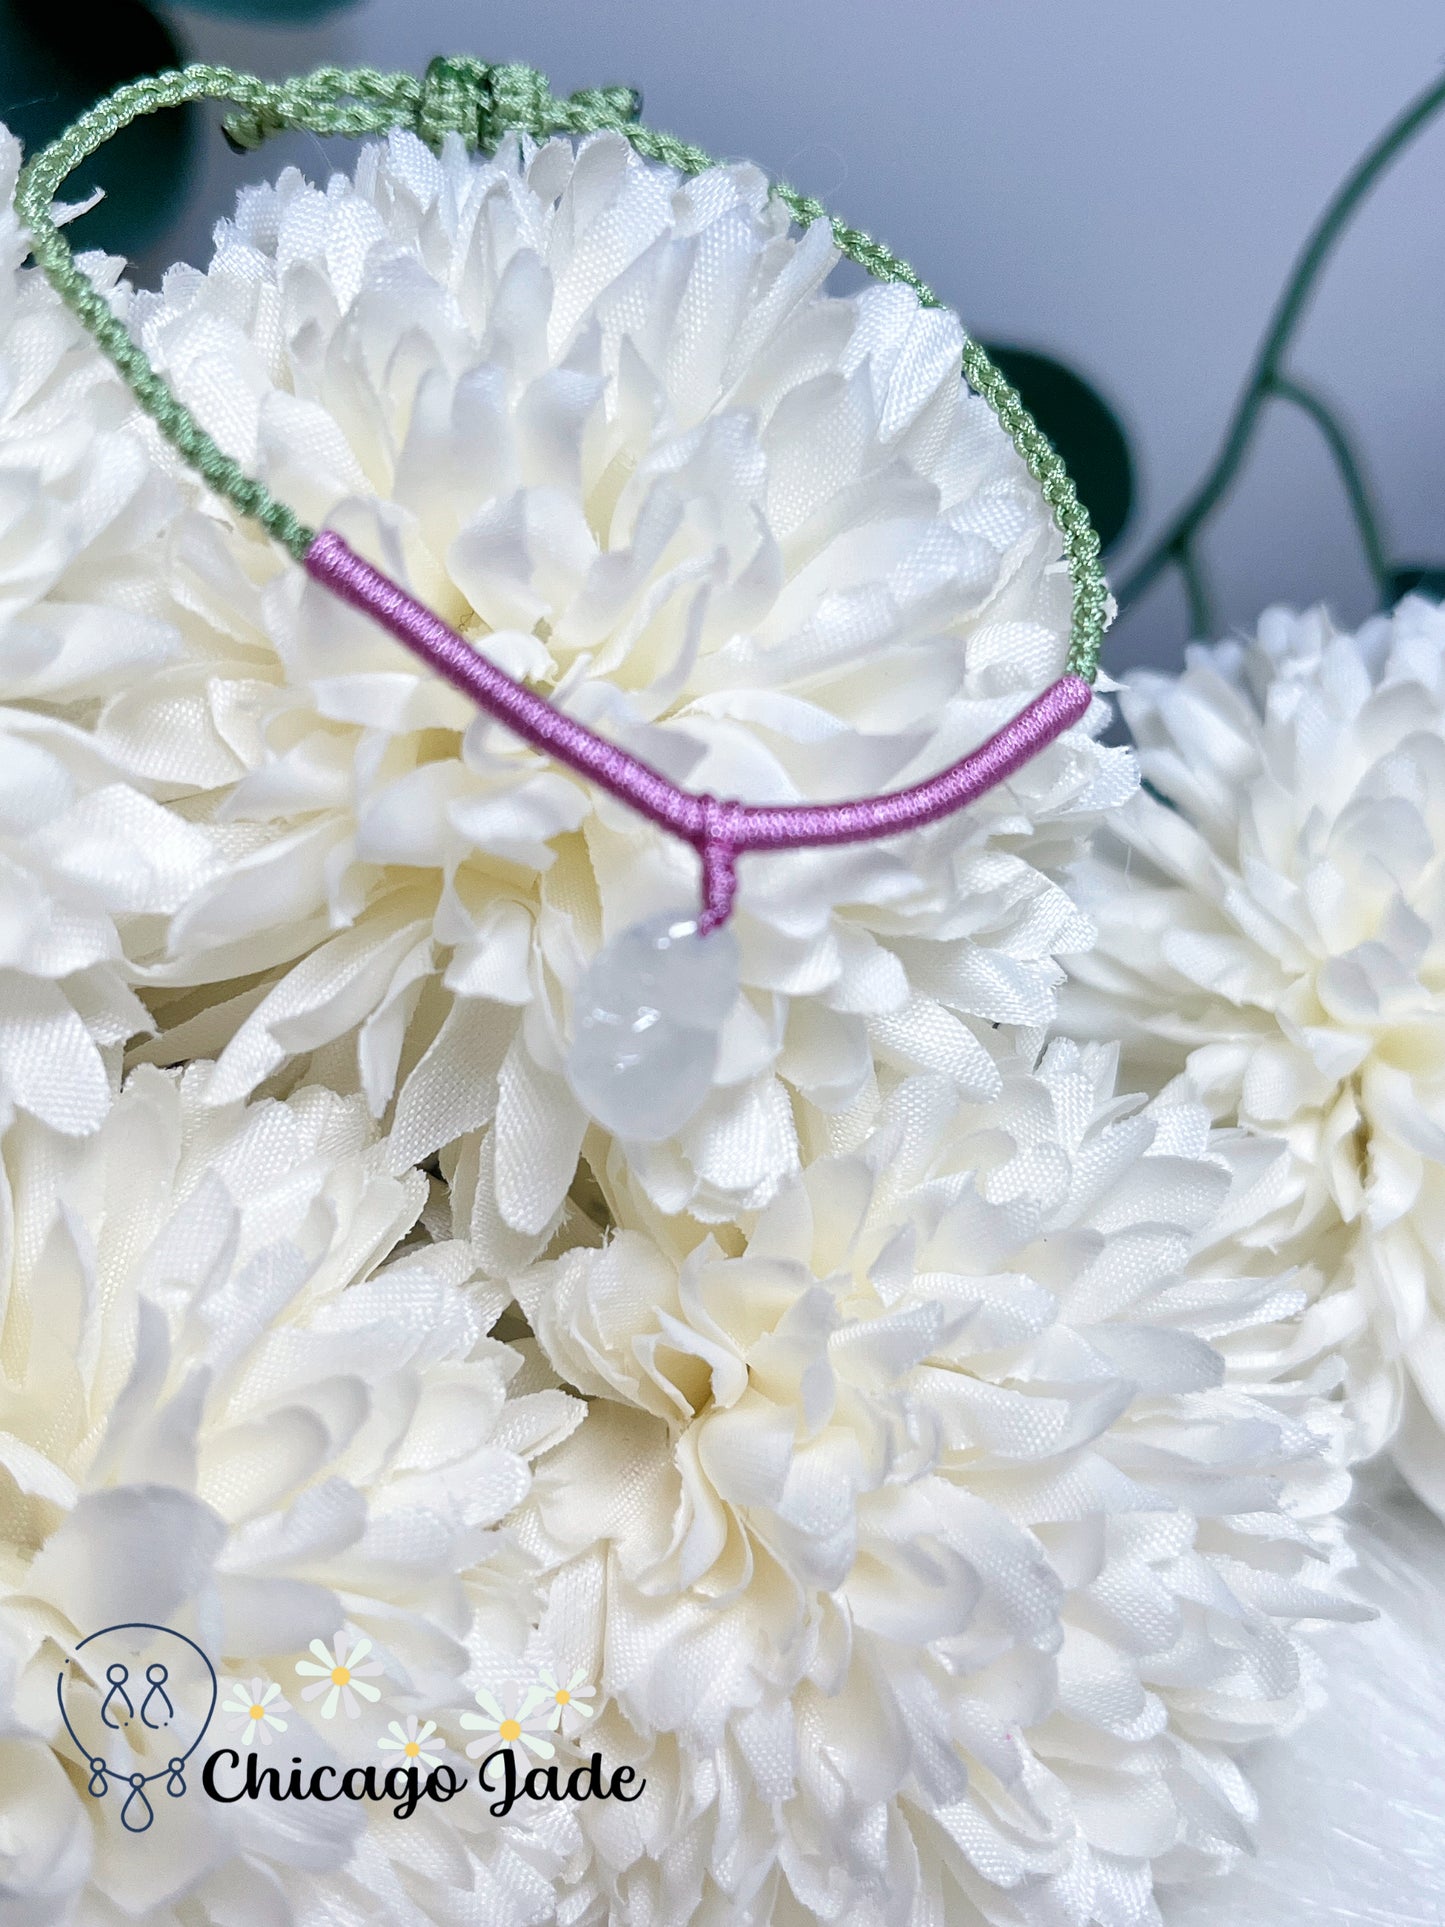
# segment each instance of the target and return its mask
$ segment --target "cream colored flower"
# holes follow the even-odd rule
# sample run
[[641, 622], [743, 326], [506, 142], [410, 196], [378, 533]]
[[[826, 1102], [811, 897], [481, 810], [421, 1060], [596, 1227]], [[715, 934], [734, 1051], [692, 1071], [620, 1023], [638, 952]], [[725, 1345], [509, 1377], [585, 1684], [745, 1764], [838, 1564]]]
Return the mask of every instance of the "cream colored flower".
[[[756, 169], [730, 165], [688, 181], [641, 162], [619, 136], [505, 146], [490, 162], [397, 135], [319, 190], [293, 173], [245, 193], [206, 273], [182, 270], [125, 308], [147, 351], [223, 442], [307, 518], [339, 527], [499, 662], [687, 783], [756, 800], [864, 794], [933, 772], [993, 731], [1061, 668], [1070, 594], [1045, 503], [986, 408], [959, 386], [960, 324], [894, 285], [839, 299], [822, 291], [835, 256], [825, 224], [795, 237]], [[693, 854], [493, 727], [374, 628], [201, 499], [171, 544], [181, 648], [96, 721], [96, 743], [208, 840], [214, 867], [170, 919], [128, 928], [125, 942], [162, 1035], [156, 1060], [218, 1052], [217, 1100], [306, 1074], [354, 1090], [390, 1122], [399, 1166], [443, 1148], [477, 1205], [469, 1231], [500, 1272], [535, 1256], [556, 1226], [589, 1122], [561, 1074], [576, 985], [604, 939], [659, 910], [696, 903]], [[799, 1159], [799, 1128], [859, 1135], [895, 1078], [925, 1065], [979, 1097], [997, 1091], [999, 1044], [1049, 1021], [1062, 953], [1088, 942], [1089, 928], [1059, 880], [1089, 823], [1131, 788], [1131, 760], [1076, 731], [961, 818], [890, 845], [746, 860], [738, 926], [744, 987], [724, 1033], [713, 1094], [676, 1137], [628, 1152], [656, 1208], [721, 1221], [762, 1204]]]
[[361, 1701], [380, 1702], [383, 1690], [370, 1682], [385, 1671], [379, 1661], [369, 1658], [373, 1642], [342, 1630], [337, 1633], [331, 1646], [318, 1639], [310, 1641], [311, 1660], [298, 1660], [294, 1666], [298, 1675], [311, 1678], [313, 1683], [301, 1689], [301, 1699], [307, 1702], [321, 1700], [318, 1710], [322, 1719], [331, 1720], [340, 1706], [349, 1719], [356, 1719], [361, 1709]]
[[468, 1743], [466, 1750], [467, 1758], [480, 1759], [500, 1746], [520, 1746], [540, 1759], [552, 1760], [556, 1749], [544, 1734], [550, 1720], [543, 1688], [533, 1685], [515, 1696], [515, 1704], [509, 1709], [485, 1687], [477, 1687], [474, 1696], [480, 1713], [464, 1712], [458, 1721], [462, 1728], [479, 1733], [483, 1737]]
[[222, 1703], [221, 1711], [240, 1733], [241, 1745], [270, 1745], [273, 1732], [279, 1733], [287, 1731], [287, 1721], [281, 1716], [291, 1710], [289, 1702], [282, 1696], [279, 1684], [254, 1676], [251, 1680], [233, 1682], [229, 1698]]
[[[120, 1046], [151, 1023], [127, 982], [118, 924], [161, 928], [216, 866], [211, 840], [156, 800], [152, 778], [104, 748], [92, 722], [181, 649], [169, 616], [166, 537], [185, 496], [157, 467], [154, 437], [139, 426], [126, 389], [40, 275], [21, 266], [28, 245], [10, 206], [20, 155], [18, 143], [0, 126], [0, 1097], [0, 1130], [18, 1111], [71, 1135], [95, 1130], [105, 1113]], [[109, 287], [120, 265], [95, 257], [91, 269]]]
[[1178, 1091], [1147, 1106], [1113, 1095], [1111, 1053], [1056, 1043], [1036, 1069], [1010, 1067], [997, 1101], [969, 1104], [938, 1078], [905, 1081], [859, 1153], [816, 1157], [741, 1234], [693, 1235], [686, 1255], [629, 1226], [627, 1193], [613, 1194], [622, 1226], [604, 1245], [572, 1250], [522, 1275], [516, 1293], [557, 1375], [589, 1399], [588, 1419], [541, 1469], [519, 1531], [552, 1574], [540, 1638], [565, 1636], [608, 1700], [586, 1740], [649, 1781], [625, 1834], [580, 1811], [612, 1917], [686, 1923], [717, 1893], [719, 1918], [1122, 1923], [1150, 1918], [1153, 1881], [1228, 1863], [1247, 1841], [1254, 1805], [1235, 1750], [1293, 1717], [1309, 1675], [1300, 1622], [1342, 1610], [1328, 1583], [1343, 1476], [1330, 1468], [1321, 1401], [1255, 1381], [1254, 1334], [1299, 1305], [1286, 1280], [1240, 1278], [1216, 1247], [1266, 1174], [1267, 1158], [1246, 1140], [1211, 1140], [1205, 1111]]
[[1353, 636], [1336, 632], [1324, 614], [1267, 613], [1254, 640], [1195, 650], [1180, 677], [1137, 676], [1123, 700], [1152, 790], [1124, 812], [1082, 878], [1102, 938], [1096, 954], [1078, 961], [1069, 1025], [1127, 1039], [1131, 1066], [1154, 1087], [1185, 1069], [1215, 1115], [1288, 1146], [1270, 1206], [1245, 1231], [1259, 1267], [1297, 1264], [1311, 1303], [1278, 1331], [1274, 1368], [1283, 1373], [1326, 1372], [1340, 1379], [1360, 1456], [1391, 1442], [1420, 1492], [1445, 1509], [1445, 894], [1445, 614], [1418, 597]]
[[550, 1668], [543, 1668], [538, 1680], [544, 1693], [547, 1725], [554, 1732], [560, 1730], [566, 1721], [569, 1731], [574, 1731], [573, 1719], [590, 1720], [597, 1709], [590, 1704], [596, 1693], [596, 1688], [588, 1679], [586, 1668], [576, 1668], [563, 1683]]
[[433, 1768], [442, 1764], [444, 1744], [433, 1739], [438, 1729], [435, 1720], [419, 1721], [416, 1715], [410, 1715], [404, 1725], [394, 1720], [388, 1723], [388, 1731], [377, 1740], [378, 1750], [398, 1753], [407, 1766], [421, 1766]]
[[[0, 1540], [0, 1785], [17, 1789], [1, 1851], [7, 1908], [15, 1919], [138, 1917], [168, 1927], [233, 1919], [237, 1892], [284, 1894], [293, 1919], [309, 1923], [365, 1893], [387, 1919], [427, 1927], [483, 1883], [505, 1922], [520, 1904], [502, 1836], [471, 1839], [468, 1816], [443, 1808], [403, 1825], [390, 1814], [323, 1806], [168, 1799], [140, 1848], [119, 1830], [116, 1799], [95, 1800], [57, 1713], [56, 1676], [78, 1639], [111, 1624], [139, 1621], [188, 1629], [224, 1673], [278, 1677], [320, 1628], [330, 1664], [384, 1661], [389, 1696], [418, 1708], [454, 1705], [480, 1651], [505, 1650], [527, 1638], [528, 1573], [504, 1526], [529, 1489], [531, 1459], [575, 1424], [579, 1407], [557, 1390], [509, 1391], [522, 1359], [487, 1333], [504, 1295], [480, 1284], [465, 1246], [408, 1241], [428, 1191], [421, 1175], [390, 1176], [361, 1102], [315, 1088], [248, 1107], [207, 1103], [208, 1065], [183, 1076], [142, 1067], [90, 1137], [65, 1139], [22, 1117], [0, 1144], [0, 1458], [11, 1495]], [[305, 1703], [286, 1714], [286, 1746], [310, 1767], [328, 1758], [326, 1728]], [[425, 1838], [439, 1859], [433, 1900], [412, 1894], [404, 1852]]]

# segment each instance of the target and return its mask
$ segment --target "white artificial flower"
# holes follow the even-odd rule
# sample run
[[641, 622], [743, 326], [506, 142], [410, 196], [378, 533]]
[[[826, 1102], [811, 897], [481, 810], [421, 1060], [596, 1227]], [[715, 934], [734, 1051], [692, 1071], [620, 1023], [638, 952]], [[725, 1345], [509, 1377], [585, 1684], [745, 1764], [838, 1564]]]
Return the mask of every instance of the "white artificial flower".
[[[72, 1135], [93, 1131], [104, 1117], [118, 1048], [151, 1023], [127, 981], [117, 923], [161, 927], [216, 865], [211, 842], [151, 795], [154, 784], [106, 752], [90, 723], [180, 650], [179, 636], [169, 620], [165, 538], [184, 497], [156, 466], [155, 437], [140, 427], [127, 390], [37, 270], [21, 268], [28, 244], [10, 205], [21, 153], [16, 140], [0, 126], [0, 1130], [19, 1111]], [[91, 255], [88, 268], [108, 287], [122, 264]]]
[[222, 1712], [240, 1733], [241, 1745], [270, 1745], [273, 1732], [286, 1732], [288, 1722], [281, 1716], [291, 1709], [276, 1682], [253, 1676], [250, 1680], [233, 1682], [229, 1699], [222, 1704]]
[[468, 1758], [479, 1760], [500, 1746], [520, 1746], [540, 1759], [551, 1760], [557, 1750], [544, 1734], [549, 1722], [543, 1688], [533, 1685], [514, 1696], [515, 1703], [510, 1710], [485, 1687], [477, 1687], [474, 1696], [480, 1713], [462, 1712], [458, 1723], [463, 1729], [479, 1733], [482, 1737], [468, 1743], [465, 1750]]
[[410, 1715], [404, 1725], [394, 1720], [388, 1723], [388, 1731], [377, 1740], [378, 1750], [399, 1753], [409, 1765], [419, 1761], [424, 1767], [433, 1768], [442, 1764], [443, 1743], [432, 1738], [437, 1732], [437, 1722], [433, 1720], [419, 1721], [416, 1715]]
[[1153, 1919], [1153, 1884], [1229, 1863], [1247, 1845], [1255, 1805], [1235, 1752], [1294, 1717], [1308, 1676], [1300, 1623], [1342, 1611], [1330, 1582], [1344, 1476], [1330, 1465], [1323, 1402], [1253, 1379], [1255, 1334], [1299, 1307], [1288, 1281], [1234, 1275], [1225, 1238], [1267, 1175], [1271, 1154], [1239, 1136], [1212, 1140], [1206, 1112], [1179, 1089], [1147, 1105], [1113, 1095], [1111, 1051], [1056, 1042], [1036, 1068], [1006, 1067], [997, 1100], [972, 1104], [936, 1077], [905, 1080], [859, 1152], [814, 1157], [745, 1228], [663, 1243], [630, 1224], [626, 1189], [615, 1192], [621, 1229], [522, 1274], [516, 1293], [557, 1376], [589, 1399], [588, 1419], [540, 1468], [518, 1534], [552, 1574], [538, 1636], [593, 1672], [607, 1700], [586, 1741], [648, 1781], [625, 1829], [583, 1806], [594, 1892], [614, 1919], [938, 1923], [943, 1920], [1134, 1927]]
[[[960, 386], [960, 323], [894, 284], [840, 299], [823, 290], [836, 256], [826, 222], [796, 236], [754, 167], [723, 166], [688, 181], [639, 159], [620, 136], [505, 144], [491, 161], [396, 134], [321, 189], [294, 172], [245, 192], [206, 272], [177, 267], [156, 296], [117, 297], [154, 362], [230, 451], [311, 522], [335, 525], [503, 666], [692, 787], [757, 801], [863, 795], [935, 772], [989, 735], [1062, 669], [1071, 593], [1045, 501], [985, 405]], [[558, 1220], [589, 1122], [562, 1074], [578, 980], [604, 940], [652, 914], [697, 903], [694, 854], [511, 737], [197, 490], [168, 557], [180, 646], [94, 718], [95, 744], [207, 843], [212, 867], [171, 917], [127, 924], [126, 950], [162, 1037], [146, 1051], [158, 1063], [217, 1053], [217, 1101], [306, 1076], [363, 1092], [405, 1165], [444, 1147], [477, 1204], [469, 1233], [500, 1273], [539, 1254]], [[1090, 936], [1061, 879], [1089, 824], [1132, 787], [1132, 760], [1093, 741], [1100, 713], [959, 818], [889, 844], [744, 859], [737, 928], [744, 986], [723, 1035], [712, 1095], [675, 1138], [628, 1152], [656, 1208], [721, 1221], [764, 1202], [799, 1159], [799, 1127], [856, 1141], [896, 1077], [926, 1066], [980, 1098], [998, 1091], [1000, 1045], [1049, 1022], [1063, 954]]]
[[[311, 1638], [354, 1629], [384, 1664], [388, 1696], [405, 1707], [448, 1708], [469, 1692], [478, 1657], [525, 1641], [532, 1612], [526, 1566], [503, 1524], [528, 1491], [531, 1459], [575, 1423], [579, 1407], [558, 1390], [514, 1391], [520, 1355], [488, 1334], [505, 1294], [478, 1282], [465, 1246], [409, 1239], [429, 1189], [421, 1174], [391, 1175], [361, 1101], [314, 1088], [248, 1107], [207, 1103], [208, 1064], [179, 1075], [142, 1066], [89, 1137], [65, 1139], [22, 1117], [0, 1144], [0, 1455], [10, 1495], [0, 1536], [0, 1774], [7, 1791], [0, 1917], [10, 1924], [140, 1917], [151, 1927], [220, 1927], [243, 1916], [319, 1927], [363, 1906], [410, 1927], [453, 1927], [486, 1894], [486, 1918], [517, 1927], [532, 1916], [536, 1868], [524, 1869], [496, 1832], [465, 1845], [480, 1820], [456, 1802], [396, 1822], [388, 1808], [210, 1801], [193, 1783], [185, 1798], [165, 1799], [142, 1842], [120, 1829], [117, 1798], [96, 1799], [57, 1712], [56, 1675], [79, 1639], [136, 1620], [186, 1631], [228, 1675], [286, 1677]], [[305, 1765], [359, 1763], [328, 1750], [351, 1723], [312, 1724], [304, 1705], [288, 1712], [286, 1743]], [[430, 1855], [431, 1875], [418, 1887], [406, 1857]], [[368, 1725], [348, 1742], [374, 1758], [376, 1734]]]
[[1445, 613], [1418, 597], [1352, 635], [1337, 632], [1324, 613], [1267, 612], [1255, 638], [1193, 649], [1180, 676], [1136, 675], [1123, 701], [1154, 796], [1140, 795], [1102, 840], [1082, 882], [1102, 936], [1095, 954], [1078, 960], [1069, 1027], [1126, 1039], [1131, 1068], [1153, 1088], [1185, 1070], [1217, 1118], [1280, 1140], [1289, 1148], [1271, 1208], [1246, 1229], [1264, 1267], [1295, 1263], [1311, 1300], [1302, 1317], [1281, 1327], [1275, 1367], [1283, 1373], [1332, 1372], [1340, 1379], [1358, 1456], [1394, 1442], [1405, 1471], [1436, 1509], [1445, 1509], [1445, 785]]
[[301, 1690], [302, 1701], [321, 1701], [318, 1710], [321, 1717], [328, 1720], [334, 1717], [339, 1706], [351, 1720], [359, 1715], [362, 1701], [380, 1702], [382, 1689], [369, 1682], [382, 1675], [384, 1669], [378, 1660], [369, 1658], [373, 1643], [344, 1629], [336, 1634], [330, 1648], [318, 1638], [310, 1642], [311, 1660], [298, 1660], [294, 1668], [298, 1675], [311, 1678], [314, 1682]]

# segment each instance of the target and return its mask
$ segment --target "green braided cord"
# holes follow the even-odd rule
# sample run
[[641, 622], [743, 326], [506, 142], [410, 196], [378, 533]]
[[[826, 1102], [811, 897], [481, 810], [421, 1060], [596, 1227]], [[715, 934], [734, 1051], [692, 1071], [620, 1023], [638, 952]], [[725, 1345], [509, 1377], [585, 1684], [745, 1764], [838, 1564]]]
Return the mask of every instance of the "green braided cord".
[[[23, 168], [14, 198], [19, 217], [29, 231], [33, 258], [109, 357], [163, 433], [216, 493], [259, 523], [299, 561], [316, 533], [223, 451], [194, 419], [77, 264], [51, 213], [61, 183], [111, 136], [140, 115], [206, 98], [234, 103], [223, 127], [232, 144], [248, 151], [283, 129], [362, 137], [407, 127], [434, 148], [453, 132], [470, 147], [490, 151], [508, 130], [538, 137], [620, 131], [641, 155], [690, 176], [716, 164], [703, 150], [637, 123], [638, 97], [628, 88], [587, 89], [558, 100], [541, 75], [524, 65], [491, 65], [466, 57], [438, 57], [423, 75], [327, 67], [276, 83], [221, 66], [201, 64], [128, 83], [99, 102]], [[969, 337], [963, 351], [963, 376], [991, 409], [1043, 492], [1061, 534], [1073, 588], [1073, 611], [1067, 671], [1092, 682], [1096, 676], [1108, 605], [1098, 538], [1061, 459], [983, 349]], [[820, 203], [779, 182], [771, 190], [799, 226], [826, 219], [839, 250], [877, 280], [906, 284], [925, 307], [939, 300], [909, 265], [872, 237], [832, 216]]]
[[[992, 411], [1042, 490], [1062, 537], [1073, 588], [1073, 611], [1066, 670], [1092, 683], [1096, 679], [1107, 616], [1108, 594], [1102, 571], [1098, 536], [1063, 462], [1030, 415], [1017, 392], [972, 337], [965, 336], [963, 375]], [[817, 201], [780, 182], [771, 189], [800, 227], [827, 220], [839, 250], [878, 281], [904, 283], [924, 307], [940, 306], [939, 298], [910, 265], [864, 231], [845, 224]], [[715, 164], [705, 152], [670, 135], [640, 126], [625, 129], [635, 150], [684, 174], [699, 173]]]
[[237, 511], [258, 521], [299, 560], [314, 533], [215, 443], [151, 366], [142, 348], [78, 266], [53, 217], [51, 204], [65, 178], [108, 139], [138, 116], [221, 93], [261, 113], [268, 90], [264, 83], [224, 68], [203, 66], [136, 80], [101, 100], [23, 168], [14, 197], [18, 215], [30, 234], [32, 255], [62, 297], [114, 363], [140, 403], [182, 455]]

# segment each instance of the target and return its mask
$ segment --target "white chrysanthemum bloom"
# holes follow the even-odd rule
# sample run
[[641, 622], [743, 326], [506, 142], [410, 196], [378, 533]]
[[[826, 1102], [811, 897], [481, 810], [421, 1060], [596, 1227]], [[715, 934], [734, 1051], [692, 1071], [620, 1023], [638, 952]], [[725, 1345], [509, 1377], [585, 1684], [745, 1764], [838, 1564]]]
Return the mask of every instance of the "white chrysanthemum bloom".
[[[755, 801], [863, 795], [932, 773], [984, 739], [1062, 669], [1071, 597], [1058, 539], [1039, 491], [986, 407], [959, 384], [960, 324], [894, 285], [839, 299], [823, 290], [836, 256], [825, 224], [796, 236], [754, 167], [724, 166], [688, 181], [639, 159], [621, 137], [507, 143], [492, 161], [397, 134], [319, 190], [293, 172], [244, 194], [206, 272], [180, 267], [127, 311], [150, 357], [221, 442], [310, 522], [333, 524], [498, 662], [692, 787]], [[216, 1096], [229, 1099], [303, 1074], [363, 1092], [406, 1163], [461, 1140], [484, 1173], [474, 1237], [503, 1272], [540, 1252], [573, 1176], [588, 1121], [562, 1074], [576, 984], [603, 940], [655, 913], [697, 903], [694, 854], [494, 727], [375, 628], [210, 504], [173, 538], [181, 650], [99, 715], [96, 742], [212, 841], [214, 868], [163, 931], [148, 924], [127, 941], [164, 1035], [156, 1061], [217, 1053]], [[961, 817], [893, 844], [743, 860], [741, 993], [724, 1031], [712, 1094], [677, 1137], [629, 1153], [657, 1208], [721, 1221], [764, 1202], [798, 1158], [798, 1122], [830, 1116], [856, 1142], [890, 1079], [925, 1066], [979, 1098], [998, 1091], [997, 1038], [1043, 1027], [1053, 1013], [1060, 955], [1091, 934], [1059, 880], [1092, 819], [1132, 787], [1132, 762], [1078, 729]]]
[[934, 1077], [904, 1081], [861, 1151], [809, 1161], [745, 1233], [703, 1234], [684, 1257], [634, 1228], [532, 1267], [515, 1286], [559, 1379], [589, 1396], [588, 1419], [539, 1469], [518, 1536], [552, 1572], [541, 1635], [563, 1664], [591, 1670], [606, 1700], [585, 1741], [645, 1772], [648, 1789], [626, 1823], [581, 1810], [595, 1849], [591, 1877], [621, 1921], [766, 1923], [817, 1918], [869, 1927], [960, 1920], [1139, 1927], [1154, 1919], [1153, 1884], [1228, 1862], [1247, 1844], [1254, 1803], [1234, 1749], [1290, 1720], [1302, 1697], [1301, 1620], [1331, 1612], [1332, 1511], [1346, 1486], [1317, 1432], [1327, 1408], [1301, 1389], [1254, 1386], [1254, 1333], [1298, 1306], [1286, 1283], [1233, 1275], [1211, 1248], [1247, 1210], [1270, 1154], [1240, 1135], [1211, 1142], [1207, 1113], [1178, 1089], [1144, 1107], [1112, 1095], [1112, 1052], [1056, 1042], [1035, 1070], [1009, 1068], [996, 1102], [971, 1105]]
[[[94, 1130], [106, 1111], [115, 1049], [149, 1022], [121, 971], [117, 917], [139, 922], [175, 912], [211, 862], [207, 840], [148, 796], [98, 742], [89, 728], [102, 697], [155, 670], [179, 645], [167, 616], [161, 538], [181, 498], [158, 469], [126, 389], [37, 272], [20, 268], [27, 245], [10, 205], [20, 158], [19, 144], [0, 126], [0, 758], [0, 1128], [23, 1111], [68, 1134]], [[88, 268], [108, 285], [121, 264], [90, 256]]]
[[1445, 613], [1418, 597], [1352, 635], [1337, 633], [1323, 613], [1267, 612], [1254, 639], [1193, 650], [1181, 676], [1138, 675], [1123, 700], [1148, 780], [1162, 802], [1142, 794], [1119, 817], [1085, 873], [1087, 898], [1102, 932], [1099, 950], [1078, 962], [1068, 1026], [1128, 1040], [1130, 1066], [1153, 1087], [1185, 1069], [1216, 1117], [1283, 1140], [1291, 1153], [1271, 1210], [1247, 1234], [1267, 1266], [1285, 1258], [1301, 1266], [1313, 1300], [1301, 1322], [1282, 1330], [1278, 1369], [1296, 1372], [1338, 1359], [1358, 1453], [1373, 1453], [1393, 1438], [1408, 1475], [1439, 1510], [1445, 1505], [1445, 895]]
[[[203, 1745], [184, 1799], [151, 1789], [160, 1811], [142, 1838], [120, 1828], [121, 1795], [94, 1798], [57, 1712], [56, 1676], [78, 1640], [117, 1622], [147, 1621], [188, 1631], [228, 1679], [292, 1681], [310, 1642], [353, 1633], [380, 1661], [384, 1703], [326, 1727], [293, 1690], [280, 1755], [366, 1764], [399, 1708], [449, 1709], [466, 1701], [478, 1660], [527, 1636], [506, 1623], [528, 1593], [524, 1562], [497, 1528], [528, 1491], [531, 1458], [570, 1429], [580, 1409], [560, 1391], [509, 1392], [520, 1357], [485, 1334], [505, 1295], [476, 1285], [467, 1248], [444, 1242], [400, 1250], [426, 1198], [426, 1180], [387, 1174], [361, 1101], [314, 1089], [247, 1108], [206, 1103], [207, 1065], [184, 1077], [142, 1067], [89, 1138], [64, 1140], [23, 1119], [6, 1134], [0, 1200], [0, 1455], [7, 1495], [0, 1541], [0, 1766], [7, 1817], [0, 1846], [0, 1914], [10, 1924], [142, 1917], [157, 1927], [215, 1927], [243, 1918], [301, 1923], [376, 1916], [416, 1924], [533, 1919], [539, 1874], [513, 1870], [496, 1829], [467, 1856], [464, 1805], [423, 1806], [403, 1825], [384, 1807], [213, 1803], [197, 1788]], [[209, 1747], [237, 1743], [220, 1724]]]

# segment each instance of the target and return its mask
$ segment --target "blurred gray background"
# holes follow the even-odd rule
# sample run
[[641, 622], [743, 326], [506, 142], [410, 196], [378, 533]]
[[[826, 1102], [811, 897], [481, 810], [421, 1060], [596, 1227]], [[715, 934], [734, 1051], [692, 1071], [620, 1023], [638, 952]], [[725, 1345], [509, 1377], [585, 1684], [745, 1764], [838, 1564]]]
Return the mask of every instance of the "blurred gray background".
[[[881, 237], [913, 263], [981, 338], [1039, 348], [1077, 368], [1108, 399], [1130, 436], [1136, 468], [1136, 510], [1109, 567], [1118, 580], [1209, 465], [1270, 309], [1299, 245], [1340, 179], [1402, 105], [1438, 78], [1445, 53], [1445, 8], [1431, 0], [893, 0], [487, 0], [371, 0], [302, 29], [252, 25], [174, 7], [165, 11], [191, 54], [281, 75], [327, 60], [419, 67], [438, 50], [532, 63], [560, 90], [620, 80], [643, 89], [646, 119], [725, 156], [749, 156]], [[1375, 192], [1346, 236], [1294, 352], [1295, 368], [1340, 407], [1382, 506], [1387, 546], [1395, 560], [1445, 564], [1445, 122], [1434, 123]], [[1270, 601], [1326, 602], [1341, 622], [1356, 623], [1376, 601], [1333, 466], [1308, 420], [1276, 403], [1239, 485], [1204, 545], [1224, 628], [1244, 626]], [[1184, 597], [1172, 573], [1123, 617], [1107, 651], [1111, 668], [1176, 660], [1189, 632]], [[191, 199], [166, 251], [199, 259], [237, 184], [277, 164], [270, 151], [238, 160], [208, 137]]]

